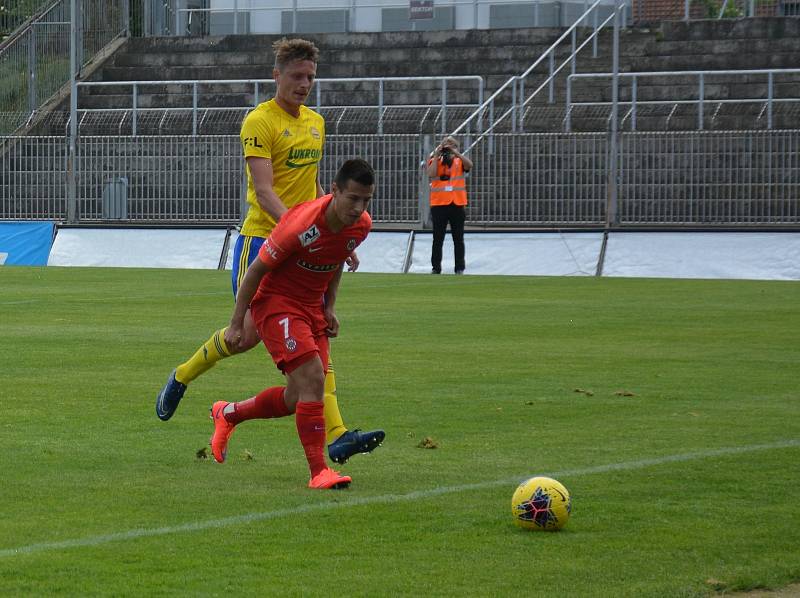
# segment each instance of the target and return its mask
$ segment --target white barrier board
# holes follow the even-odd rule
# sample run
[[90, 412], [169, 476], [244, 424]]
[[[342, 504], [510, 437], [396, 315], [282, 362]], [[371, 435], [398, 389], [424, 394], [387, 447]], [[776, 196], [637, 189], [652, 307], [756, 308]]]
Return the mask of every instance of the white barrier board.
[[68, 229], [59, 229], [49, 256], [48, 265], [61, 266], [142, 267], [197, 269], [217, 269], [226, 235], [226, 229]]
[[[603, 276], [787, 280], [800, 280], [800, 233], [716, 233], [613, 232], [609, 236], [603, 271]], [[67, 228], [58, 230], [47, 263], [54, 266], [88, 266], [217, 269], [226, 234], [225, 229], [95, 229]], [[591, 276], [595, 273], [602, 242], [602, 233], [470, 233], [465, 234], [466, 274], [490, 275]], [[408, 232], [372, 232], [358, 250], [361, 272], [401, 273], [409, 238]], [[428, 233], [415, 234], [410, 273], [429, 273], [432, 235]], [[452, 273], [454, 268], [452, 238], [448, 232], [443, 249], [442, 273]], [[227, 266], [230, 270], [236, 235], [234, 231], [228, 245]]]
[[704, 233], [610, 233], [608, 241], [603, 272], [605, 276], [728, 279], [800, 280], [800, 233], [737, 233], [712, 232]]
[[[590, 276], [595, 274], [602, 241], [602, 232], [584, 233], [465, 233], [465, 248], [466, 274], [538, 275], [543, 276]], [[409, 273], [431, 273], [431, 261], [432, 233], [415, 235], [412, 262]], [[442, 272], [452, 274], [454, 270], [454, 256], [452, 239], [448, 230], [443, 249]]]

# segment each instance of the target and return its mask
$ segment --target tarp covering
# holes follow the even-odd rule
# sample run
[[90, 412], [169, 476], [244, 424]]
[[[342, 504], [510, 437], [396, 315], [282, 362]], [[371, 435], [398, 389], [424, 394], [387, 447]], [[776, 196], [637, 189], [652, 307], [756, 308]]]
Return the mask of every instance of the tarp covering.
[[[609, 234], [603, 267], [603, 276], [639, 277], [762, 279], [769, 280], [800, 280], [800, 232], [613, 232]], [[184, 268], [216, 269], [223, 251], [226, 229], [96, 229], [66, 228], [59, 230], [49, 258], [49, 265]], [[490, 275], [591, 276], [595, 275], [602, 246], [602, 232], [535, 232], [515, 233], [469, 232], [465, 235], [467, 275]], [[373, 231], [358, 250], [361, 272], [401, 273], [411, 233]], [[429, 273], [432, 234], [415, 233], [409, 268], [409, 273]], [[452, 239], [448, 231], [444, 242], [442, 272], [450, 275], [454, 268]], [[229, 270], [236, 236], [234, 231], [229, 241], [226, 264]]]
[[694, 232], [658, 233], [642, 232], [638, 233], [613, 233], [609, 235], [603, 272], [603, 276], [638, 277], [790, 280], [800, 280], [800, 233], [715, 232], [701, 233]]
[[225, 229], [68, 229], [59, 229], [47, 265], [60, 266], [150, 267], [159, 268], [210, 269], [218, 268], [226, 233]]
[[54, 222], [11, 222], [0, 222], [0, 265], [45, 266], [47, 262], [53, 240]]
[[[602, 233], [465, 233], [465, 250], [466, 274], [544, 275], [549, 276], [567, 275], [584, 276], [595, 274], [602, 241]], [[431, 271], [430, 259], [433, 234], [416, 234], [410, 272], [427, 273]], [[442, 273], [454, 273], [454, 256], [452, 239], [448, 230], [443, 248]]]

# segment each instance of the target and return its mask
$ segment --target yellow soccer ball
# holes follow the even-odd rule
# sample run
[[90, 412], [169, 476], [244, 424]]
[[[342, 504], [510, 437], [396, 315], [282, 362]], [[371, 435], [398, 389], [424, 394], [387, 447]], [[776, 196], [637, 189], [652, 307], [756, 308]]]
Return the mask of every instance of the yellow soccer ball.
[[561, 529], [568, 521], [571, 511], [571, 498], [567, 489], [559, 481], [546, 477], [533, 477], [521, 483], [513, 494], [511, 505], [513, 519], [516, 525], [525, 529], [553, 531]]

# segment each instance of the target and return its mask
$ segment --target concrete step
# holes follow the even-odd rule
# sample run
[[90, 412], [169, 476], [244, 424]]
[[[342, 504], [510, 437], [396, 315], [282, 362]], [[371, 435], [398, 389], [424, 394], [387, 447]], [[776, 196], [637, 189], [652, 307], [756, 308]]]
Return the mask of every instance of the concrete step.
[[[511, 29], [507, 30], [325, 34], [308, 35], [322, 50], [318, 76], [339, 78], [360, 77], [468, 75], [480, 74], [486, 80], [485, 98], [512, 76], [524, 72], [563, 31], [559, 29]], [[757, 19], [668, 23], [652, 29], [626, 29], [621, 32], [621, 72], [641, 71], [797, 67], [799, 19]], [[199, 38], [139, 38], [129, 40], [102, 72], [105, 80], [248, 79], [270, 80], [273, 60], [271, 45], [280, 35], [248, 35]], [[547, 103], [547, 88], [539, 93], [526, 116], [526, 130], [560, 130], [563, 125], [565, 81], [569, 66], [557, 77], [554, 106]], [[706, 77], [704, 94], [708, 100], [766, 96], [766, 78], [750, 77], [733, 80]], [[697, 92], [697, 78], [688, 76], [660, 82], [640, 78], [637, 93], [638, 100], [695, 99]], [[438, 84], [403, 83], [393, 87], [387, 83], [384, 102], [399, 104], [435, 104], [441, 100]], [[200, 89], [200, 107], [250, 106], [256, 101], [249, 86], [209, 87]], [[190, 89], [166, 84], [143, 90], [138, 107], [190, 107], [192, 102]], [[377, 105], [376, 90], [364, 85], [323, 88], [322, 105]], [[610, 72], [612, 35], [607, 29], [598, 36], [599, 58], [591, 57], [592, 43], [583, 49], [577, 60], [577, 72]], [[130, 107], [129, 92], [123, 87], [82, 90], [81, 106], [95, 108]], [[574, 101], [611, 101], [610, 80], [577, 81], [573, 89]], [[342, 113], [329, 117], [329, 126], [353, 132], [371, 130], [380, 118], [363, 113]], [[403, 115], [383, 122], [396, 131], [435, 129], [435, 118]], [[209, 111], [202, 125], [237, 134], [239, 122], [224, 111]], [[449, 83], [448, 102], [469, 104], [478, 102], [472, 84]], [[775, 78], [774, 97], [800, 97], [800, 77]], [[545, 79], [549, 65], [545, 60], [524, 83], [528, 94]], [[642, 125], [665, 120], [673, 106], [665, 106], [666, 114], [641, 115]], [[605, 128], [604, 117], [586, 117], [580, 126]], [[140, 126], [165, 129], [163, 114], [151, 124], [144, 116]], [[505, 111], [500, 105], [511, 101], [507, 90], [495, 105], [495, 116]], [[259, 94], [259, 101], [271, 97], [273, 88], [266, 82]], [[556, 65], [563, 61], [569, 50], [568, 42], [557, 51]], [[624, 79], [619, 98], [628, 100], [631, 92]], [[180, 117], [175, 115], [175, 128], [186, 127]], [[502, 124], [497, 130], [512, 130], [511, 122]], [[753, 115], [741, 113], [742, 122], [747, 124]], [[669, 121], [670, 126], [680, 122], [676, 112]], [[584, 28], [577, 37], [582, 41], [590, 30]], [[316, 105], [316, 94], [312, 94], [309, 104]], [[448, 122], [455, 117], [448, 110]]]

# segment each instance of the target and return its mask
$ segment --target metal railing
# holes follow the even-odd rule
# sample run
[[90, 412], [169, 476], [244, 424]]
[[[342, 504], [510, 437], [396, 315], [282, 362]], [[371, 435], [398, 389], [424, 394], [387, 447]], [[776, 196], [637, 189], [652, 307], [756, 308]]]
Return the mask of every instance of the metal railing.
[[[593, 49], [593, 58], [598, 56], [598, 33], [613, 20], [618, 12], [626, 13], [626, 4], [614, 5], [611, 14], [601, 21], [600, 16], [601, 7], [609, 7], [601, 0], [596, 0], [543, 54], [520, 75], [511, 77], [459, 126], [455, 128], [452, 134], [465, 133], [469, 135], [474, 129], [480, 133], [474, 142], [468, 143], [467, 151], [490, 133], [507, 118], [511, 119], [511, 132], [522, 131], [524, 119], [524, 110], [543, 89], [548, 88], [548, 103], [553, 103], [555, 94], [555, 79], [562, 69], [569, 65], [572, 73], [575, 74], [577, 54], [591, 42]], [[568, 38], [570, 46], [571, 54], [556, 67], [556, 54]], [[578, 29], [584, 27], [591, 22], [591, 32], [578, 44]], [[525, 98], [525, 88], [529, 80], [539, 84], [529, 96]], [[495, 106], [502, 102], [509, 107], [498, 117], [494, 116]], [[540, 69], [546, 64], [547, 76], [540, 82], [541, 76]], [[488, 125], [482, 128], [482, 121], [488, 114]]]
[[22, 2], [18, 0], [6, 0], [0, 7], [0, 40], [8, 36], [13, 36], [16, 29], [27, 24], [28, 21], [34, 19], [50, 5], [56, 0], [41, 0]]
[[[0, 49], [0, 108], [5, 114], [5, 118], [0, 119], [0, 134], [8, 133], [29, 122], [37, 110], [64, 86], [70, 79], [69, 57], [70, 53], [70, 0], [60, 0], [14, 33], [13, 37], [7, 40]], [[83, 0], [79, 3], [82, 8], [77, 23], [76, 32], [80, 42], [76, 47], [78, 64], [85, 64], [106, 46], [118, 37], [126, 35], [128, 30], [128, 0], [113, 3], [106, 0]]]
[[[108, 88], [130, 88], [130, 108], [113, 108], [89, 109], [80, 107], [80, 95], [78, 108], [82, 116], [94, 112], [110, 113], [117, 112], [123, 118], [129, 115], [131, 120], [132, 135], [136, 136], [143, 88], [154, 87], [186, 88], [191, 99], [191, 105], [182, 108], [149, 106], [145, 110], [165, 113], [190, 110], [192, 122], [192, 134], [196, 135], [204, 112], [226, 110], [248, 110], [272, 96], [275, 81], [271, 79], [237, 79], [229, 80], [110, 81], [91, 82], [78, 82], [78, 90], [86, 90]], [[374, 102], [359, 107], [377, 110], [377, 134], [383, 134], [384, 116], [387, 109], [394, 107], [414, 107], [425, 109], [434, 106], [430, 104], [419, 105], [393, 104], [386, 102], [385, 87], [397, 84], [404, 94], [415, 89], [409, 89], [409, 85], [428, 83], [438, 86], [440, 117], [442, 135], [446, 132], [447, 114], [448, 108], [463, 108], [465, 104], [448, 101], [448, 94], [454, 91], [451, 83], [464, 82], [470, 84], [469, 95], [478, 106], [483, 103], [485, 83], [481, 76], [425, 76], [415, 77], [316, 78], [312, 93], [313, 103], [308, 104], [318, 111], [325, 108], [359, 108], [340, 103], [324, 105], [324, 94], [355, 94], [374, 98]], [[201, 107], [201, 89], [213, 87], [218, 93], [224, 88], [231, 89], [237, 86], [247, 88], [245, 92], [251, 100], [250, 104], [237, 103], [233, 106]], [[353, 86], [359, 86], [358, 91], [353, 91]]]
[[639, 24], [665, 21], [738, 18], [747, 17], [780, 16], [791, 16], [786, 10], [787, 5], [791, 6], [792, 2], [784, 2], [777, 0], [687, 0], [681, 2], [650, 2], [646, 0], [632, 0], [633, 22]]
[[[800, 98], [775, 98], [775, 78], [784, 75], [800, 75], [800, 68], [794, 69], [717, 70], [670, 71], [652, 72], [618, 72], [619, 81], [627, 83], [627, 89], [630, 99], [617, 101], [620, 106], [629, 106], [628, 112], [624, 115], [620, 122], [628, 120], [632, 131], [636, 131], [637, 119], [637, 108], [641, 106], [658, 106], [697, 105], [697, 130], [704, 130], [705, 105], [717, 105], [717, 110], [724, 104], [763, 104], [759, 119], [765, 114], [767, 129], [773, 129], [773, 108], [776, 103], [799, 103]], [[706, 86], [710, 79], [717, 77], [727, 77], [726, 86], [730, 90], [733, 83], [742, 84], [741, 78], [753, 76], [764, 77], [766, 86], [763, 97], [731, 98], [706, 98]], [[570, 133], [573, 108], [611, 106], [613, 102], [607, 101], [577, 102], [572, 100], [573, 83], [577, 81], [597, 79], [612, 79], [614, 73], [587, 73], [583, 74], [570, 74], [567, 79], [566, 96], [566, 114], [564, 124], [565, 131]], [[638, 98], [638, 82], [643, 79], [673, 80], [671, 87], [666, 87], [667, 98], [656, 100], [642, 100]], [[683, 84], [679, 79], [696, 78], [696, 97], [688, 99], [669, 99], [670, 95], [676, 93], [675, 88]], [[669, 84], [661, 82], [662, 86]]]
[[[800, 130], [716, 132], [712, 131], [619, 133], [617, 177], [619, 181], [617, 214], [610, 214], [606, 178], [612, 143], [606, 133], [493, 134], [492, 151], [486, 143], [475, 147], [471, 156], [475, 165], [468, 180], [468, 223], [489, 226], [602, 226], [607, 221], [625, 225], [701, 225], [705, 226], [800, 225]], [[245, 181], [239, 136], [81, 137], [77, 148], [75, 212], [78, 223], [123, 222], [175, 225], [237, 223], [242, 213]], [[432, 136], [406, 135], [329, 135], [320, 174], [326, 188], [340, 162], [352, 156], [363, 156], [374, 165], [379, 178], [371, 213], [377, 223], [405, 223], [411, 228], [422, 228], [427, 207], [427, 180], [416, 166], [434, 144]], [[61, 137], [0, 137], [0, 219], [65, 220], [69, 212], [66, 167], [67, 141]], [[108, 219], [110, 202], [125, 202], [124, 218]]]

